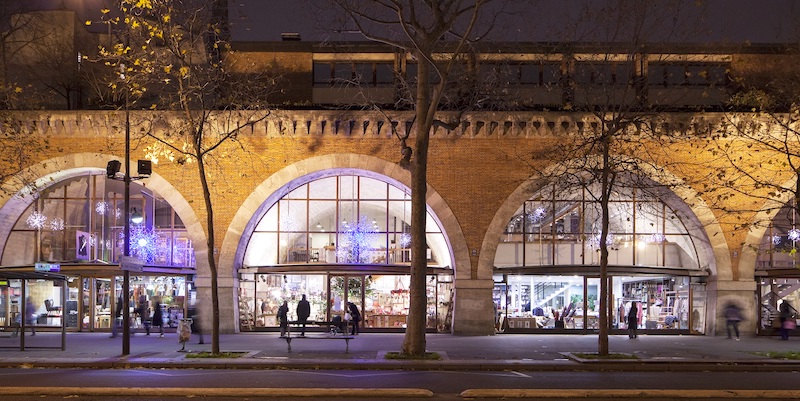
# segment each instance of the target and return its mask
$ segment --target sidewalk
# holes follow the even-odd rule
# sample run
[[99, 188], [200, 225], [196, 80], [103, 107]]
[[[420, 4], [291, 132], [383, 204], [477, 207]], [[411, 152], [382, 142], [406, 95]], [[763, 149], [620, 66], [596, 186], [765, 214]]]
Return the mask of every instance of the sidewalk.
[[767, 358], [752, 353], [772, 351], [793, 351], [800, 348], [800, 337], [782, 341], [775, 337], [748, 337], [738, 341], [728, 340], [723, 337], [693, 336], [642, 336], [634, 341], [622, 336], [610, 336], [610, 352], [634, 354], [638, 360], [599, 361], [576, 358], [570, 353], [593, 353], [597, 351], [597, 335], [502, 334], [494, 336], [466, 337], [443, 334], [428, 334], [426, 349], [440, 353], [442, 361], [401, 361], [384, 359], [385, 352], [400, 350], [404, 334], [396, 333], [365, 333], [350, 341], [348, 353], [343, 341], [299, 339], [292, 340], [292, 353], [288, 352], [286, 341], [279, 338], [277, 333], [245, 333], [220, 335], [221, 351], [239, 351], [247, 353], [242, 357], [230, 359], [186, 358], [187, 351], [211, 351], [210, 336], [205, 336], [205, 344], [197, 344], [198, 338], [195, 334], [182, 353], [175, 333], [162, 338], [140, 334], [131, 336], [130, 355], [122, 356], [122, 337], [110, 338], [108, 333], [67, 333], [66, 350], [37, 348], [42, 346], [60, 347], [60, 334], [39, 332], [36, 336], [25, 335], [26, 351], [19, 351], [19, 337], [0, 336], [0, 367], [84, 367], [89, 368], [136, 367], [257, 368], [374, 369], [399, 369], [562, 370], [694, 370], [795, 370], [800, 368], [800, 361], [786, 361]]

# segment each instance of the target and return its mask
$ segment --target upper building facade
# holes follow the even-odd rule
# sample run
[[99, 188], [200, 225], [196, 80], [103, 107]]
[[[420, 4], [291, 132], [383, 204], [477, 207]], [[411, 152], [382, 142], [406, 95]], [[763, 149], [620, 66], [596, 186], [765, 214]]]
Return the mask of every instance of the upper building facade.
[[[594, 185], [578, 189], [564, 181], [540, 182], [531, 166], [542, 146], [595, 128], [602, 113], [633, 113], [648, 118], [657, 133], [687, 139], [664, 153], [670, 157], [652, 170], [649, 179], [659, 191], [644, 191], [640, 180], [623, 180], [609, 198], [609, 276], [611, 329], [624, 331], [626, 308], [642, 304], [641, 328], [654, 333], [714, 334], [725, 325], [720, 313], [727, 302], [738, 302], [749, 316], [747, 331], [769, 333], [780, 301], [797, 302], [800, 275], [793, 270], [795, 237], [793, 208], [773, 212], [767, 201], [755, 206], [745, 193], [713, 199], [698, 180], [722, 168], [720, 159], [694, 150], [712, 132], [736, 133], [739, 124], [769, 123], [769, 118], [747, 113], [754, 106], [742, 95], [793, 73], [784, 67], [796, 56], [780, 46], [655, 46], [629, 50], [616, 44], [498, 44], [466, 54], [442, 106], [441, 119], [459, 124], [437, 127], [431, 137], [427, 206], [428, 329], [467, 335], [502, 332], [594, 332], [598, 324], [600, 211]], [[400, 166], [399, 143], [392, 130], [413, 135], [410, 89], [415, 85], [416, 65], [412, 56], [367, 43], [306, 43], [290, 35], [282, 42], [234, 43], [227, 59], [239, 74], [277, 73], [278, 90], [271, 94], [272, 109], [262, 111], [264, 118], [221, 149], [211, 176], [217, 242], [209, 250], [200, 183], [193, 166], [159, 161], [132, 186], [130, 212], [144, 217], [134, 228], [131, 252], [145, 263], [142, 273], [134, 274], [133, 297], [166, 309], [169, 322], [176, 323], [196, 301], [209, 305], [210, 275], [206, 257], [210, 251], [218, 258], [223, 331], [275, 329], [275, 309], [284, 299], [294, 303], [305, 293], [311, 302], [313, 320], [329, 320], [353, 301], [364, 313], [366, 330], [402, 330], [407, 315], [410, 255], [410, 173]], [[62, 272], [74, 276], [62, 305], [69, 329], [88, 331], [109, 330], [111, 313], [121, 296], [121, 272], [116, 265], [124, 247], [121, 183], [107, 169], [108, 161], [123, 158], [125, 126], [135, 133], [157, 116], [166, 122], [179, 116], [145, 110], [99, 109], [109, 102], [94, 96], [81, 69], [105, 74], [100, 67], [86, 67], [76, 40], [64, 49], [77, 61], [53, 72], [78, 77], [70, 102], [57, 101], [50, 77], [21, 74], [44, 66], [34, 55], [3, 65], [7, 84], [27, 82], [12, 110], [5, 111], [3, 133], [31, 138], [18, 166], [6, 159], [0, 201], [0, 266], [26, 269], [38, 262], [61, 263]], [[21, 300], [20, 284], [0, 286], [5, 325], [10, 325]], [[151, 143], [133, 141], [132, 160], [152, 157]], [[37, 302], [54, 297], [52, 290], [28, 284]], [[731, 224], [723, 210], [743, 208], [751, 208]], [[776, 181], [791, 182], [794, 171], [777, 171]], [[41, 18], [68, 18], [70, 12], [50, 12]], [[678, 169], [672, 161], [694, 162], [692, 169]], [[749, 232], [739, 227], [758, 222]]]

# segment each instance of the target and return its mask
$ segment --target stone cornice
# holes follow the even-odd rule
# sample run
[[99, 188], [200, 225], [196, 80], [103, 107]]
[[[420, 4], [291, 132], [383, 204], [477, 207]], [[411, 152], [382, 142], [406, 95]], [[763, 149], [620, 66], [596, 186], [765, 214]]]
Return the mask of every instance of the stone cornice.
[[[318, 136], [392, 138], [392, 133], [387, 119], [391, 120], [401, 134], [412, 124], [413, 112], [391, 112], [319, 110], [274, 110], [276, 111], [236, 112], [230, 115], [223, 112], [212, 115], [211, 121], [220, 122], [234, 119], [240, 121], [259, 120], [251, 126], [246, 128], [242, 134], [269, 138]], [[582, 112], [473, 112], [464, 114], [454, 129], [447, 129], [442, 125], [435, 127], [431, 139], [444, 138], [451, 140], [458, 138], [526, 138], [575, 134], [596, 127], [599, 120], [594, 114]], [[7, 113], [3, 129], [18, 129], [25, 133], [75, 137], [111, 137], [124, 134], [125, 112], [116, 111], [20, 111]], [[734, 132], [734, 125], [757, 122], [764, 127], [784, 115], [762, 116], [746, 113], [676, 113], [657, 113], [647, 117], [661, 134], [683, 136], [704, 135], [724, 131]], [[132, 132], [148, 127], [175, 126], [179, 113], [155, 111], [131, 111], [130, 117]], [[438, 119], [448, 122], [456, 121], [457, 113], [440, 111]]]

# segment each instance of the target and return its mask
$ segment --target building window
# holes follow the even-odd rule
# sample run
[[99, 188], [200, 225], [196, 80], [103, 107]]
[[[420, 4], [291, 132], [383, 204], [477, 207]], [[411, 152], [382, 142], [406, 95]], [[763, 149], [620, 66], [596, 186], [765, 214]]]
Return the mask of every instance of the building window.
[[671, 86], [677, 86], [681, 85], [692, 86], [723, 86], [728, 84], [729, 80], [729, 65], [718, 63], [650, 63], [648, 67], [648, 82], [650, 85]]

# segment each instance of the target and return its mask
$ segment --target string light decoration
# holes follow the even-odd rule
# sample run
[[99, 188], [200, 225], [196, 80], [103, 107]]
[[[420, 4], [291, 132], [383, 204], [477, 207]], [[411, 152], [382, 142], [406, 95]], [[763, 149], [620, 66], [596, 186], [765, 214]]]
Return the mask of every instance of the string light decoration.
[[39, 229], [43, 228], [48, 218], [41, 213], [37, 211], [33, 211], [26, 219], [26, 223], [30, 228]]
[[49, 228], [53, 231], [63, 231], [65, 227], [65, 223], [63, 219], [59, 218], [54, 218], [54, 219], [50, 221]]
[[542, 221], [546, 215], [546, 211], [545, 207], [541, 206], [538, 207], [533, 210], [528, 216], [528, 220], [532, 223], [536, 224]]
[[342, 233], [343, 243], [337, 250], [337, 257], [346, 263], [363, 264], [368, 262], [369, 258], [369, 252], [377, 248], [374, 243], [376, 231], [372, 223], [368, 220], [366, 216], [361, 216], [356, 225], [348, 225]]
[[651, 243], [660, 244], [664, 242], [665, 238], [664, 234], [660, 233], [655, 233], [650, 236], [649, 241]]
[[400, 236], [400, 246], [403, 248], [407, 248], [410, 246], [411, 242], [411, 236], [409, 233], [403, 232]]
[[97, 202], [95, 206], [95, 211], [100, 215], [105, 215], [108, 211], [110, 209], [108, 203], [104, 202]]

